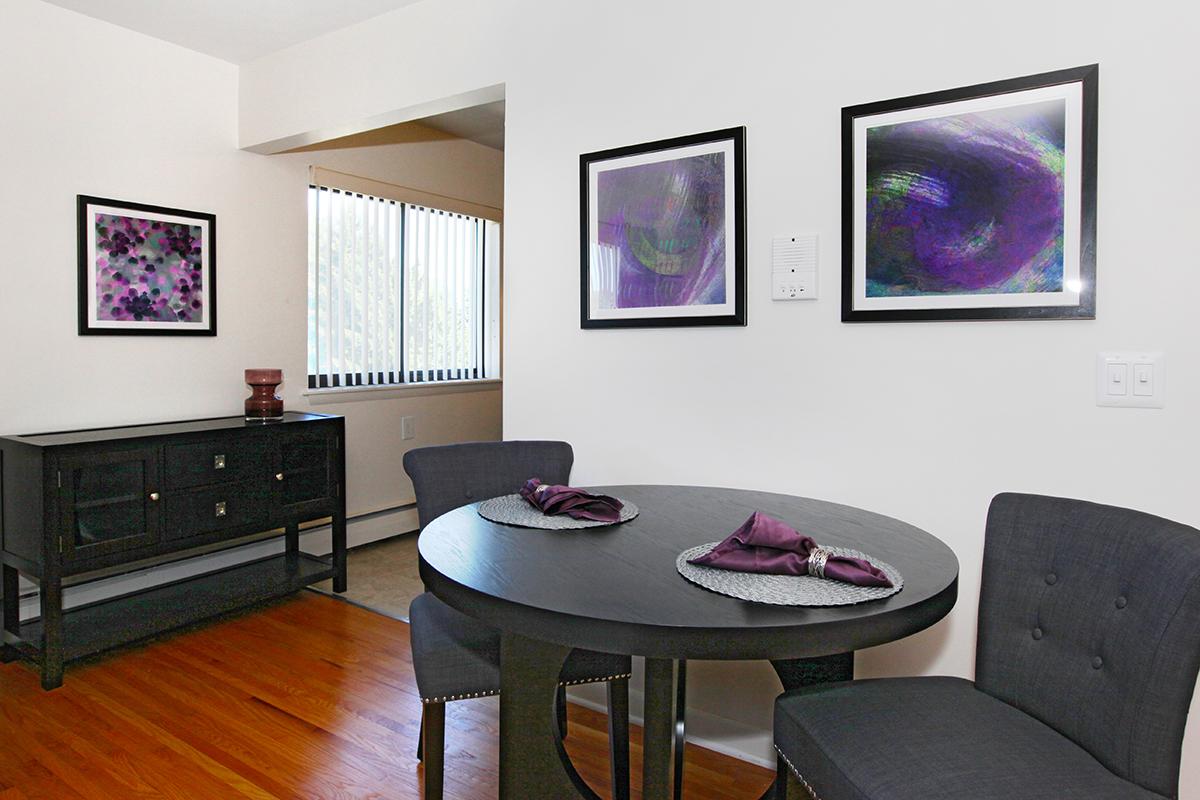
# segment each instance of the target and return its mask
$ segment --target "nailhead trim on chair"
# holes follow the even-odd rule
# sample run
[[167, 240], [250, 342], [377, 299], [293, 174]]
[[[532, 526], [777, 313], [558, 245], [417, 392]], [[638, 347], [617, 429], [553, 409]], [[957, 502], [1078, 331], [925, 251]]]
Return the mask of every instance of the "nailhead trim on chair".
[[[422, 698], [422, 704], [442, 703], [465, 699], [470, 699], [501, 694], [498, 690], [487, 691], [432, 698]], [[561, 682], [559, 685], [566, 686], [602, 682], [608, 682], [614, 680], [631, 678], [631, 673], [603, 677]]]
[[776, 751], [780, 757], [786, 764], [791, 771], [802, 784], [814, 800], [821, 800], [815, 790], [781, 750], [776, 746]]
[[441, 703], [465, 699], [470, 699], [488, 696], [498, 695], [500, 690], [487, 691], [472, 693], [467, 693], [442, 697], [428, 698], [422, 698], [422, 704]]
[[631, 673], [626, 674], [612, 675], [605, 677], [583, 679], [571, 681], [561, 681], [559, 685], [565, 686], [585, 684], [600, 682], [607, 682], [620, 679], [626, 679], [631, 678]]

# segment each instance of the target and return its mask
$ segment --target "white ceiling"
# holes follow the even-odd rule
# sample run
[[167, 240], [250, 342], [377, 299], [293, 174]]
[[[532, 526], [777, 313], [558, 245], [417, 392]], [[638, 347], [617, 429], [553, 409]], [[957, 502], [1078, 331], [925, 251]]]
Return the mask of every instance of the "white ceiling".
[[419, 1], [408, 0], [46, 0], [53, 4], [238, 64], [249, 62], [267, 54]]

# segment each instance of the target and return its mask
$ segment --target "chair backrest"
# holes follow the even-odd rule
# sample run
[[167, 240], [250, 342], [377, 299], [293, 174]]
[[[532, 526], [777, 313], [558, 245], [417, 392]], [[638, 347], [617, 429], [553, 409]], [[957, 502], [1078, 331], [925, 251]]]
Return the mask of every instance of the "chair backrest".
[[557, 441], [504, 441], [500, 442], [475, 442], [413, 449], [404, 454], [403, 465], [414, 485], [420, 525], [423, 530], [433, 520], [451, 510], [473, 502], [515, 492], [532, 476], [547, 484], [568, 484], [573, 461], [573, 451], [569, 443]]
[[978, 688], [1032, 715], [1077, 743], [1118, 776], [1166, 797], [1177, 797], [1183, 732], [1200, 661], [1200, 530], [1141, 512], [1075, 500], [1003, 493], [993, 500], [988, 516], [980, 602], [976, 678]]

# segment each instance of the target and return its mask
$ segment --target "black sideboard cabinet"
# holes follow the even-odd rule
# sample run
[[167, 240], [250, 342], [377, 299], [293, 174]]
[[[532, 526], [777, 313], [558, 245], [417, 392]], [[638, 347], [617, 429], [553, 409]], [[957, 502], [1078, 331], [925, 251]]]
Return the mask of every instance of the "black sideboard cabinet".
[[[345, 434], [341, 416], [288, 412], [282, 420], [259, 424], [237, 417], [0, 438], [0, 543], [3, 662], [25, 655], [39, 663], [44, 689], [61, 686], [64, 662], [296, 591], [315, 582], [332, 579], [337, 593], [346, 589]], [[63, 611], [63, 587], [246, 543], [272, 534], [285, 536], [285, 553]], [[331, 518], [333, 553], [326, 559], [299, 551], [299, 524]], [[22, 623], [19, 617], [18, 577], [21, 573], [40, 586], [40, 618]]]

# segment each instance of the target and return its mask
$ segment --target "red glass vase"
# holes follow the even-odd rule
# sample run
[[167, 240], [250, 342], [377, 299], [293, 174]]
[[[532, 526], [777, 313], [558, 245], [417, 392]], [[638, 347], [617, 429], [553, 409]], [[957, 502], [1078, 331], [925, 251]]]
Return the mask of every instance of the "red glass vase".
[[245, 400], [245, 418], [249, 421], [267, 421], [283, 418], [283, 399], [276, 394], [276, 389], [282, 381], [282, 369], [246, 369], [245, 374], [245, 381], [252, 389], [252, 395]]

